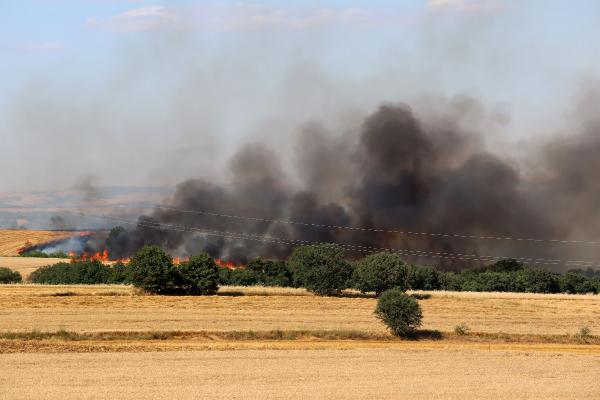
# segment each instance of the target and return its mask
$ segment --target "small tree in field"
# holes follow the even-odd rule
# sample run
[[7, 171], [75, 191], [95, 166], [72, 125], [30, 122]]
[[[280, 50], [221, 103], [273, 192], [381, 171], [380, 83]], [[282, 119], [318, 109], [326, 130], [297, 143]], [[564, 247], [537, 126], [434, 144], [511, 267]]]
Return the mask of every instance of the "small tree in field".
[[192, 257], [188, 261], [181, 264], [179, 269], [182, 279], [182, 284], [184, 292], [195, 295], [210, 295], [214, 294], [218, 291], [219, 277], [219, 270], [212, 257], [206, 253], [202, 253]]
[[301, 246], [297, 247], [289, 258], [289, 267], [293, 275], [295, 283], [302, 287], [304, 287], [310, 291], [322, 295], [332, 295], [337, 293], [346, 288], [349, 281], [352, 275], [352, 268], [349, 262], [345, 260], [343, 250], [340, 246], [333, 244], [320, 244], [322, 245]]
[[130, 261], [131, 273], [131, 281], [133, 285], [149, 293], [161, 294], [172, 293], [178, 286], [180, 278], [173, 265], [172, 258], [158, 246], [146, 246], [134, 254]]
[[376, 254], [370, 255], [358, 262], [355, 272], [356, 276], [356, 287], [363, 292], [375, 292], [377, 296], [384, 291], [395, 287], [403, 291], [408, 288], [408, 268], [398, 254], [386, 252], [381, 252]]
[[378, 301], [375, 312], [376, 316], [383, 321], [390, 330], [397, 336], [405, 336], [412, 333], [421, 325], [422, 313], [420, 306], [414, 298], [406, 294], [398, 288], [394, 288], [383, 292]]
[[4, 284], [9, 283], [19, 283], [22, 281], [22, 277], [20, 273], [15, 271], [10, 270], [9, 268], [1, 267], [0, 268], [0, 283]]

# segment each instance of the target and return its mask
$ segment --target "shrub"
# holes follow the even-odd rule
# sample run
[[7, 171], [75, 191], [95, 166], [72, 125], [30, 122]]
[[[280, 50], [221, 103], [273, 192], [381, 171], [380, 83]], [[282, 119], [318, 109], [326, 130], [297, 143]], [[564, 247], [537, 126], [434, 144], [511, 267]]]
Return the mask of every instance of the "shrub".
[[280, 261], [262, 260], [261, 258], [257, 258], [250, 261], [245, 270], [251, 271], [254, 275], [255, 284], [258, 284], [266, 286], [272, 286], [289, 287], [292, 283], [292, 275], [287, 266], [286, 261]]
[[0, 283], [4, 284], [13, 283], [19, 283], [22, 281], [22, 277], [20, 273], [16, 271], [12, 271], [11, 269], [3, 267], [0, 267]]
[[378, 301], [375, 312], [378, 318], [382, 320], [393, 333], [398, 336], [405, 336], [411, 334], [421, 325], [422, 317], [422, 312], [417, 300], [397, 288], [393, 288], [382, 293]]
[[182, 288], [185, 293], [196, 295], [210, 295], [214, 294], [218, 291], [219, 283], [219, 270], [213, 259], [206, 253], [202, 253], [192, 257], [188, 261], [183, 263], [179, 266], [179, 270], [182, 280]]
[[591, 280], [585, 276], [578, 273], [568, 272], [561, 276], [560, 283], [560, 288], [562, 292], [574, 294], [583, 294], [591, 292], [596, 293], [597, 289]]
[[514, 259], [502, 259], [491, 265], [487, 266], [482, 269], [483, 271], [500, 272], [512, 272], [519, 271], [524, 269], [524, 265], [520, 262]]
[[445, 277], [443, 273], [432, 267], [412, 265], [409, 268], [408, 281], [409, 287], [414, 290], [438, 290], [444, 288], [444, 281]]
[[515, 290], [519, 292], [538, 293], [556, 293], [560, 292], [560, 287], [558, 275], [541, 269], [523, 269], [525, 270], [519, 271], [515, 274]]
[[289, 267], [292, 272], [295, 283], [304, 288], [312, 292], [322, 295], [332, 295], [337, 293], [346, 288], [352, 275], [352, 266], [344, 257], [343, 249], [339, 246], [334, 244], [320, 244], [322, 245], [300, 246], [295, 249], [289, 259]]
[[129, 272], [128, 268], [120, 262], [112, 266], [105, 265], [98, 261], [80, 261], [78, 262], [63, 262], [51, 265], [44, 266], [31, 273], [28, 280], [34, 283], [49, 284], [95, 284], [124, 283], [128, 280]]
[[463, 322], [464, 323], [458, 324], [460, 325], [455, 326], [454, 330], [455, 334], [462, 336], [467, 335], [470, 330], [470, 329], [467, 324]]
[[33, 251], [28, 251], [20, 254], [21, 257], [25, 257], [46, 258], [70, 258], [69, 255], [63, 252], [44, 253], [44, 252], [37, 250], [31, 250]]
[[149, 293], [162, 294], [172, 293], [178, 289], [181, 279], [173, 265], [172, 258], [158, 246], [145, 246], [133, 255], [130, 262], [131, 272], [131, 281], [133, 285]]
[[387, 252], [380, 252], [380, 253], [369, 255], [357, 263], [355, 274], [356, 278], [355, 283], [357, 288], [363, 292], [374, 292], [377, 296], [384, 291], [395, 287], [403, 291], [408, 288], [408, 269], [399, 255]]

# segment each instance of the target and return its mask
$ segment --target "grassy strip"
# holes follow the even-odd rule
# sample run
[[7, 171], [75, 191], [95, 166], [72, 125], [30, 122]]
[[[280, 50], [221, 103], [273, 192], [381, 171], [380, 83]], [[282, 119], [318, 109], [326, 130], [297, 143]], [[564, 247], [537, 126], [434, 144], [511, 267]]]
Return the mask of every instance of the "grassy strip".
[[484, 333], [476, 332], [464, 334], [446, 333], [435, 331], [420, 330], [410, 337], [399, 338], [387, 333], [383, 333], [347, 330], [308, 330], [228, 331], [130, 331], [92, 332], [82, 333], [62, 330], [44, 332], [37, 330], [26, 332], [6, 332], [0, 333], [0, 339], [25, 341], [34, 340], [51, 340], [74, 341], [97, 340], [103, 341], [126, 340], [174, 340], [191, 339], [213, 341], [220, 340], [224, 341], [279, 340], [318, 340], [331, 341], [340, 340], [373, 341], [428, 340], [448, 340], [470, 342], [538, 343], [575, 344], [600, 344], [600, 336], [594, 335], [569, 334], [559, 335], [519, 334], [497, 333]]

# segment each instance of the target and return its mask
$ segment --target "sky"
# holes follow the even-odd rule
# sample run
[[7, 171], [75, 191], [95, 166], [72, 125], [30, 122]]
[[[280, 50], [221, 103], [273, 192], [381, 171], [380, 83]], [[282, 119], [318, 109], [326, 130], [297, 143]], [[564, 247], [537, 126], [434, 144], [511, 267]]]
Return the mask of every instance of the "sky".
[[66, 189], [85, 179], [104, 185], [173, 185], [183, 179], [220, 173], [229, 155], [246, 141], [265, 141], [285, 154], [293, 154], [294, 134], [306, 123], [318, 120], [333, 130], [344, 132], [383, 102], [405, 102], [416, 105], [466, 95], [479, 99], [487, 119], [502, 121], [496, 125], [481, 124], [498, 143], [532, 141], [567, 129], [579, 93], [592, 81], [599, 79], [600, 4], [596, 1], [506, 0], [244, 1], [0, 0], [0, 191]]

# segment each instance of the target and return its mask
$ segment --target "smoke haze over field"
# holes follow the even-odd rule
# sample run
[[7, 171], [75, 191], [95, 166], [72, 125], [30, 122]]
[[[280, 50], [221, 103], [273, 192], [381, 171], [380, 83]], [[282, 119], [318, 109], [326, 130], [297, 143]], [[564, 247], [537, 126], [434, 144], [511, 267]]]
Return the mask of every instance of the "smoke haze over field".
[[[82, 193], [81, 207], [114, 215], [120, 213], [101, 186], [176, 187], [174, 195], [166, 195], [165, 206], [190, 211], [205, 211], [271, 220], [282, 219], [316, 224], [466, 235], [600, 241], [600, 224], [594, 216], [600, 189], [595, 173], [600, 165], [600, 122], [596, 110], [600, 94], [600, 86], [590, 71], [600, 70], [594, 37], [600, 37], [597, 2], [512, 2], [500, 0], [423, 1], [391, 2], [380, 0], [342, 5], [334, 1], [314, 3], [174, 2], [167, 4], [116, 2], [41, 3], [27, 1], [7, 9], [0, 24], [0, 92], [0, 134], [4, 151], [0, 159], [0, 190], [76, 190]], [[186, 255], [203, 249], [239, 262], [256, 255], [282, 257], [290, 251], [288, 244], [219, 236], [223, 231], [306, 241], [324, 241], [416, 251], [596, 261], [600, 246], [492, 239], [468, 240], [454, 236], [398, 234], [350, 229], [328, 229], [176, 211], [163, 208], [147, 213], [116, 242], [124, 256], [146, 243], [159, 243], [175, 254]], [[75, 217], [58, 213], [51, 220], [52, 227], [86, 229], [90, 226], [72, 226]], [[417, 261], [454, 264], [447, 253]], [[208, 236], [192, 229], [220, 231]], [[178, 225], [179, 229], [165, 229], [165, 224]]]

